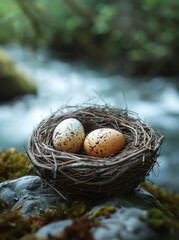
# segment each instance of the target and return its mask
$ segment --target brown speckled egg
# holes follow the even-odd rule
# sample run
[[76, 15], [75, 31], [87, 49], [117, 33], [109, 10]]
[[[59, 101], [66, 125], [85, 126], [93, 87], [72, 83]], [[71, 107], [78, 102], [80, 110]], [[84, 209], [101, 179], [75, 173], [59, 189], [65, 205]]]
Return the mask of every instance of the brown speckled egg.
[[109, 128], [99, 128], [101, 129], [97, 129], [89, 133], [86, 137], [84, 143], [84, 149], [86, 154], [92, 156], [99, 157], [103, 158], [102, 157], [108, 156], [115, 153], [116, 152], [120, 151], [123, 147], [125, 143], [125, 139], [123, 134], [117, 130]]
[[54, 147], [58, 150], [65, 152], [73, 153], [77, 153], [80, 149], [82, 147], [85, 136], [85, 134], [83, 126], [80, 121], [74, 118], [68, 118], [59, 123], [56, 127], [53, 133], [52, 140]]

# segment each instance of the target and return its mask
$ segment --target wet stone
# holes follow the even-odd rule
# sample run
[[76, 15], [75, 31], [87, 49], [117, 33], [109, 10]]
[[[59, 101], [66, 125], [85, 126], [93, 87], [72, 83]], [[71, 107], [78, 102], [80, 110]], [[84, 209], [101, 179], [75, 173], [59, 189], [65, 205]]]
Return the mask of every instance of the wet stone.
[[[114, 212], [109, 213], [107, 217], [103, 215], [94, 218], [100, 221], [101, 226], [91, 228], [91, 230], [94, 240], [117, 240], [121, 239], [130, 240], [139, 240], [137, 239], [143, 240], [156, 239], [157, 235], [147, 224], [139, 219], [140, 215], [146, 217], [148, 213], [146, 210], [135, 208], [137, 207], [127, 207], [119, 206], [121, 207], [116, 207]], [[61, 234], [66, 227], [72, 225], [73, 223], [71, 219], [64, 220], [57, 222], [48, 224], [43, 227], [38, 231], [37, 230], [36, 236], [48, 239], [48, 236], [57, 236]], [[92, 218], [94, 212], [102, 206], [108, 206], [112, 203], [114, 207], [117, 203], [115, 199], [115, 201], [105, 202], [104, 204], [96, 206], [90, 211], [89, 218]]]
[[45, 211], [47, 211], [49, 207], [53, 205], [57, 205], [58, 203], [62, 202], [62, 198], [57, 195], [48, 185], [43, 185], [40, 178], [37, 176], [25, 176], [14, 180], [8, 181], [0, 183], [0, 198], [1, 198], [6, 201], [9, 202], [11, 209], [20, 208], [23, 213], [24, 213], [26, 219], [30, 214], [34, 214], [38, 215], [39, 213], [38, 207], [44, 210]]
[[[115, 212], [110, 214], [110, 217], [100, 216], [96, 219], [99, 219], [102, 225], [97, 228], [92, 228], [91, 230], [93, 234], [95, 240], [109, 240], [107, 239], [116, 240], [122, 239], [131, 240], [139, 240], [137, 239], [146, 240], [151, 239], [155, 237], [156, 237], [156, 233], [155, 233], [149, 228], [147, 224], [139, 219], [139, 216], [147, 216], [147, 212], [146, 210], [138, 209], [134, 207], [123, 207], [117, 208], [116, 206], [116, 210]], [[94, 211], [93, 209], [92, 212]]]
[[[99, 221], [101, 225], [96, 227], [92, 227], [90, 230], [95, 240], [116, 240], [120, 239], [135, 240], [141, 239], [142, 240], [157, 239], [157, 235], [145, 222], [140, 220], [140, 216], [146, 217], [148, 213], [147, 209], [151, 208], [156, 200], [154, 196], [139, 188], [132, 194], [127, 196], [122, 196], [108, 200], [105, 200], [98, 204], [90, 210], [89, 215], [90, 219], [94, 218]], [[20, 206], [20, 210], [24, 213], [26, 219], [31, 214], [39, 214], [38, 208], [42, 208], [46, 212], [50, 206], [54, 206], [64, 201], [48, 185], [43, 185], [39, 177], [37, 176], [26, 176], [18, 179], [0, 183], [0, 198], [10, 203], [11, 209], [14, 209]], [[73, 224], [73, 220], [69, 219], [65, 219], [57, 222], [52, 222], [44, 226], [36, 232], [36, 236], [48, 239], [48, 236], [56, 236], [63, 232], [66, 227]], [[99, 214], [98, 208], [106, 208], [110, 210], [107, 214]]]
[[72, 224], [72, 220], [70, 219], [66, 219], [68, 220], [64, 220], [48, 224], [49, 225], [46, 225], [39, 230], [37, 231], [36, 236], [39, 237], [44, 238], [48, 238], [48, 236], [53, 236], [57, 235], [64, 230], [64, 228]]

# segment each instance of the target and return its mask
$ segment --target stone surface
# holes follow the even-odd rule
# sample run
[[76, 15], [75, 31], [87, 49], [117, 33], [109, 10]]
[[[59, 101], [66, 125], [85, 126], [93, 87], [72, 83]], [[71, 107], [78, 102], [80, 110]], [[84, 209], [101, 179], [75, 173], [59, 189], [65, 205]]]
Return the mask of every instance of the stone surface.
[[[137, 239], [144, 240], [151, 239], [157, 235], [149, 228], [149, 227], [146, 223], [140, 220], [139, 221], [139, 216], [147, 216], [147, 212], [146, 210], [138, 209], [134, 207], [123, 207], [119, 208], [116, 208], [116, 212], [111, 214], [109, 218], [106, 218], [103, 216], [98, 217], [101, 223], [101, 227], [91, 229], [92, 232], [95, 240], [117, 240], [121, 239], [132, 240], [139, 240]], [[90, 212], [94, 212], [93, 211], [98, 208], [96, 207]]]
[[49, 206], [56, 205], [61, 202], [62, 202], [62, 200], [49, 186], [45, 185], [42, 184], [41, 179], [37, 176], [25, 176], [15, 180], [9, 181], [4, 182], [0, 183], [0, 198], [10, 203], [11, 209], [16, 209], [14, 208], [20, 207], [22, 212], [26, 215], [24, 216], [27, 217], [31, 214], [39, 214], [38, 208], [40, 208], [44, 210], [44, 211], [48, 210]]
[[[95, 240], [116, 240], [120, 239], [131, 240], [146, 240], [158, 237], [150, 227], [144, 222], [139, 219], [139, 216], [147, 216], [147, 209], [152, 206], [154, 201], [158, 201], [151, 194], [139, 188], [133, 194], [126, 196], [120, 196], [120, 197], [102, 201], [92, 208], [89, 214], [89, 218], [91, 218], [93, 212], [103, 206], [116, 206], [116, 211], [107, 217], [103, 216], [96, 217], [101, 223], [100, 227], [90, 229], [93, 235]], [[38, 207], [46, 211], [51, 205], [56, 205], [64, 200], [47, 185], [43, 185], [39, 177], [37, 176], [25, 176], [18, 179], [0, 183], [0, 197], [10, 203], [11, 209], [20, 208], [27, 218], [31, 214], [39, 214]], [[37, 231], [36, 235], [39, 237], [48, 238], [49, 235], [58, 235], [63, 231], [65, 227], [72, 224], [72, 220], [68, 219], [46, 225]]]
[[[146, 240], [159, 237], [147, 224], [139, 219], [139, 216], [147, 216], [147, 209], [153, 206], [153, 202], [157, 201], [154, 196], [147, 192], [139, 188], [135, 190], [135, 194], [124, 196], [112, 199], [108, 201], [105, 201], [98, 205], [93, 208], [90, 212], [89, 217], [92, 218], [92, 213], [98, 209], [103, 206], [116, 206], [116, 210], [115, 213], [111, 213], [109, 218], [102, 216], [98, 217], [101, 223], [101, 227], [94, 228], [90, 229], [93, 234], [95, 240], [117, 240], [121, 239], [130, 240]], [[37, 232], [37, 236], [47, 238], [49, 234], [54, 236], [60, 234], [66, 226], [72, 225], [72, 221], [63, 220], [56, 223], [46, 225], [41, 229]], [[55, 227], [58, 227], [58, 230], [54, 230]]]
[[[111, 213], [109, 217], [100, 216], [97, 218], [102, 225], [96, 228], [92, 228], [91, 231], [95, 240], [117, 240], [121, 239], [128, 240], [147, 240], [152, 239], [158, 237], [156, 233], [144, 222], [139, 219], [139, 216], [147, 217], [147, 211], [145, 210], [139, 209], [135, 207], [116, 207], [115, 213]], [[62, 220], [62, 221], [51, 223], [41, 228], [36, 234], [36, 236], [46, 238], [50, 235], [55, 236], [59, 235], [63, 231], [66, 226], [70, 226], [72, 224], [72, 220]], [[101, 207], [101, 205], [94, 207], [90, 212], [90, 218], [93, 212], [97, 209]], [[112, 202], [106, 202], [105, 205], [111, 204]], [[113, 202], [113, 206], [116, 204]]]
[[48, 238], [49, 235], [53, 236], [57, 235], [64, 230], [65, 227], [71, 225], [73, 221], [70, 219], [66, 219], [68, 220], [64, 220], [57, 222], [51, 223], [47, 225], [46, 225], [39, 230], [37, 231], [36, 235], [37, 237]]

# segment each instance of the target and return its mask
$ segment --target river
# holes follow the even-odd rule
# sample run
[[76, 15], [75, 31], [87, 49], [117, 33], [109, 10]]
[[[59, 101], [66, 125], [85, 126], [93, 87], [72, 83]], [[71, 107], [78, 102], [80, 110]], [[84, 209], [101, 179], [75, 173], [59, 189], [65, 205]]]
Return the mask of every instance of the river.
[[19, 67], [35, 80], [37, 85], [38, 91], [37, 96], [28, 95], [17, 99], [8, 103], [0, 105], [0, 149], [14, 147], [21, 151], [27, 144], [28, 139], [33, 129], [42, 119], [58, 109], [64, 104], [68, 103], [72, 105], [88, 102], [102, 104], [106, 103], [121, 108], [127, 108], [138, 113], [140, 117], [146, 122], [166, 136], [166, 140], [162, 148], [162, 154], [158, 159], [159, 165], [155, 166], [154, 170], [150, 175], [149, 179], [153, 182], [171, 191], [179, 191], [178, 183], [179, 169], [179, 83], [176, 77], [170, 78], [159, 77], [145, 78], [131, 78], [118, 75], [109, 76], [103, 72], [90, 69], [83, 62], [71, 63], [59, 60], [56, 56], [44, 49], [40, 49], [34, 53], [31, 49], [22, 47], [15, 45], [10, 45], [4, 47], [11, 57], [17, 62]]

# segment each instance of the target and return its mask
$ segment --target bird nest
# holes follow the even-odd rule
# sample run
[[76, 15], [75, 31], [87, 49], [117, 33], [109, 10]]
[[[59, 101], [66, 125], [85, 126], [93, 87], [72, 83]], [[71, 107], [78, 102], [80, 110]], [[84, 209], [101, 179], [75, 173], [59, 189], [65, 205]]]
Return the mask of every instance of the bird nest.
[[[36, 172], [39, 176], [65, 199], [80, 198], [86, 199], [99, 197], [116, 196], [131, 191], [143, 181], [153, 167], [159, 154], [159, 149], [164, 140], [164, 136], [162, 136], [150, 126], [143, 122], [135, 113], [125, 109], [123, 110], [107, 106], [90, 105], [86, 105], [81, 107], [77, 106], [67, 106], [62, 108], [44, 120], [35, 128], [29, 141], [28, 154]], [[126, 139], [124, 148], [115, 154], [102, 158], [95, 157], [86, 155], [83, 148], [76, 154], [64, 152], [55, 149], [52, 142], [52, 137], [54, 129], [59, 123], [68, 118], [76, 118], [82, 123], [86, 135], [93, 130], [101, 128], [112, 128], [121, 131]]]

